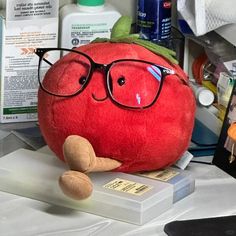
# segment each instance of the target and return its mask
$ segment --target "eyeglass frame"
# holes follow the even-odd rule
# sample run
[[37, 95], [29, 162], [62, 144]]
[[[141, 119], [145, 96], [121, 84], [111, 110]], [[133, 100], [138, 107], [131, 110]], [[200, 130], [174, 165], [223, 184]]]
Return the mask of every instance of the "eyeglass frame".
[[[60, 97], [68, 98], [71, 97], [78, 95], [87, 87], [91, 79], [93, 74], [96, 69], [102, 69], [105, 73], [105, 87], [106, 93], [113, 103], [114, 103], [118, 106], [125, 108], [137, 110], [145, 109], [151, 107], [157, 100], [161, 92], [164, 80], [167, 75], [171, 75], [175, 74], [179, 77], [175, 72], [175, 71], [166, 67], [158, 65], [158, 64], [151, 62], [139, 59], [120, 59], [110, 62], [112, 63], [106, 64], [102, 64], [94, 62], [94, 60], [86, 54], [82, 52], [78, 51], [73, 48], [74, 49], [60, 48], [35, 48], [34, 53], [39, 57], [38, 70], [38, 81], [41, 89], [48, 94], [53, 96]], [[160, 81], [160, 85], [156, 95], [152, 102], [148, 105], [141, 107], [135, 107], [127, 106], [123, 104], [120, 103], [113, 98], [111, 90], [109, 83], [109, 71], [112, 66], [116, 63], [120, 62], [124, 62], [126, 61], [141, 62], [158, 67], [161, 71], [162, 73], [162, 77]], [[91, 66], [87, 75], [85, 83], [82, 85], [81, 89], [80, 89], [73, 94], [67, 95], [62, 95], [53, 93], [44, 88], [43, 84], [41, 83], [40, 76], [40, 69], [41, 61], [43, 60], [50, 65], [54, 65], [53, 64], [46, 60], [43, 56], [49, 51], [54, 51], [52, 50], [62, 51], [66, 51], [76, 53], [81, 55], [88, 59], [91, 65]], [[182, 80], [186, 83], [183, 79], [179, 78]]]

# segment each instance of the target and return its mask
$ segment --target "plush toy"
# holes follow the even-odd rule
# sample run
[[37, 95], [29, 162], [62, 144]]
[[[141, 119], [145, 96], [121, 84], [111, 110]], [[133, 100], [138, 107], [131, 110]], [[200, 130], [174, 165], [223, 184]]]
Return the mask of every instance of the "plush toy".
[[[60, 59], [54, 62], [50, 61], [52, 49], [47, 49], [45, 54], [41, 56], [41, 68], [45, 63], [46, 73], [40, 71], [40, 87], [38, 97], [38, 111], [40, 128], [47, 144], [56, 155], [67, 163], [70, 169], [61, 176], [59, 180], [60, 187], [65, 194], [75, 199], [84, 199], [90, 196], [93, 188], [92, 183], [87, 173], [98, 171], [117, 171], [129, 173], [155, 170], [169, 166], [176, 162], [187, 149], [190, 141], [194, 122], [195, 100], [186, 75], [177, 64], [172, 51], [138, 38], [137, 35], [130, 35], [131, 19], [123, 16], [114, 26], [110, 39], [98, 39], [91, 43], [72, 50], [60, 53]], [[37, 54], [44, 53], [39, 49]]]

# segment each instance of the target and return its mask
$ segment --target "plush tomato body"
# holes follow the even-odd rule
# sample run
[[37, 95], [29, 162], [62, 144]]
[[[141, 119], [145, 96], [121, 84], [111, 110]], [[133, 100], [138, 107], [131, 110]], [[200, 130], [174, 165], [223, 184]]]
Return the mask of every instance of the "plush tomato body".
[[[128, 58], [129, 59], [140, 59], [158, 64], [174, 70], [176, 74], [166, 76], [162, 88], [161, 92], [156, 102], [150, 108], [139, 110], [135, 110], [125, 109], [112, 102], [108, 96], [105, 87], [105, 72], [97, 68], [92, 75], [91, 79], [86, 88], [78, 95], [67, 98], [62, 98], [50, 95], [39, 89], [38, 107], [39, 122], [42, 133], [48, 145], [60, 159], [64, 160], [62, 146], [67, 136], [76, 134], [87, 138], [91, 143], [97, 156], [113, 158], [122, 162], [122, 165], [116, 171], [131, 172], [159, 169], [172, 164], [181, 156], [188, 147], [192, 132], [194, 122], [195, 100], [191, 89], [183, 80], [187, 81], [187, 77], [180, 67], [172, 65], [165, 59], [140, 46], [134, 44], [116, 43], [107, 43], [96, 43], [83, 46], [77, 50], [85, 53], [97, 63], [104, 64], [108, 64], [115, 60]], [[61, 59], [51, 70], [45, 78], [45, 82], [50, 86], [62, 86], [62, 83], [68, 83], [69, 80], [78, 80], [81, 68], [73, 64], [65, 68]], [[122, 73], [135, 78], [135, 70], [126, 68]], [[128, 88], [132, 91], [132, 85]]]

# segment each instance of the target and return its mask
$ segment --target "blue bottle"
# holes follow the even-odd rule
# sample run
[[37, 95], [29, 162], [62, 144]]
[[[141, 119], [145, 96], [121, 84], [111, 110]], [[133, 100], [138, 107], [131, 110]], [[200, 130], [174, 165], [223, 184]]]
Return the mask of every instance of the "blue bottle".
[[168, 40], [170, 39], [171, 35], [171, 0], [138, 0], [137, 22], [138, 32], [140, 33], [140, 37], [143, 39], [149, 40], [155, 43], [157, 43], [163, 45], [168, 46]]

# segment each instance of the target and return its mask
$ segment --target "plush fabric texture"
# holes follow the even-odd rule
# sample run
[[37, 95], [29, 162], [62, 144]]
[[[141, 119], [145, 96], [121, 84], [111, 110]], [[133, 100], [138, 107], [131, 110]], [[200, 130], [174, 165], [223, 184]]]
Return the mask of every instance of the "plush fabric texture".
[[[189, 79], [179, 66], [173, 65], [163, 58], [154, 54], [143, 47], [134, 44], [116, 43], [107, 43], [92, 43], [76, 49], [87, 54], [97, 63], [106, 64], [118, 59], [141, 59], [155, 63], [175, 70], [177, 75], [169, 75], [165, 78], [160, 96], [154, 105], [144, 110], [135, 110], [123, 109], [116, 105], [108, 98], [103, 101], [97, 101], [93, 99], [92, 94], [98, 98], [102, 98], [106, 97], [106, 92], [104, 84], [105, 80], [104, 72], [98, 69], [93, 74], [90, 82], [81, 94], [68, 98], [61, 98], [50, 95], [39, 89], [38, 100], [38, 106], [39, 124], [43, 135], [48, 145], [62, 161], [64, 160], [62, 146], [67, 136], [72, 135], [79, 135], [88, 139], [91, 143], [97, 156], [113, 158], [122, 162], [122, 165], [115, 171], [132, 172], [161, 169], [172, 164], [181, 157], [188, 147], [190, 140], [194, 123], [195, 101], [191, 88], [179, 78], [181, 78], [186, 81]], [[79, 66], [74, 63], [69, 65], [61, 60], [51, 70], [47, 75], [44, 83], [49, 83], [49, 86], [63, 86], [64, 83], [68, 83], [68, 89], [77, 83], [69, 84], [68, 80], [75, 81], [79, 78], [81, 72]], [[131, 69], [127, 69], [128, 73], [135, 77], [135, 71]]]

